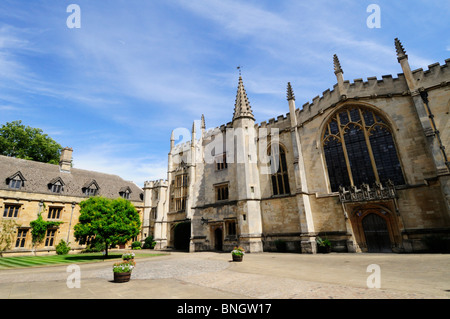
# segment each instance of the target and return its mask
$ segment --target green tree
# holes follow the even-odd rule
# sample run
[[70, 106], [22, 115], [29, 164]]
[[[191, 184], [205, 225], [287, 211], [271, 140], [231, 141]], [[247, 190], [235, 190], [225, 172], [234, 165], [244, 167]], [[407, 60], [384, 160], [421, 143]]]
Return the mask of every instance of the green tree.
[[87, 243], [94, 239], [97, 242], [105, 243], [105, 255], [108, 256], [108, 248], [118, 244], [124, 244], [139, 234], [141, 223], [139, 214], [133, 205], [127, 200], [120, 198], [112, 200], [107, 198], [96, 196], [98, 197], [92, 197], [80, 203], [80, 214], [78, 223], [74, 228], [74, 233], [76, 240], [83, 244]]
[[0, 128], [0, 155], [8, 156], [25, 159], [54, 164], [58, 164], [60, 159], [60, 155], [62, 148], [60, 144], [59, 144], [38, 128], [34, 128], [23, 125], [21, 121], [8, 122]]

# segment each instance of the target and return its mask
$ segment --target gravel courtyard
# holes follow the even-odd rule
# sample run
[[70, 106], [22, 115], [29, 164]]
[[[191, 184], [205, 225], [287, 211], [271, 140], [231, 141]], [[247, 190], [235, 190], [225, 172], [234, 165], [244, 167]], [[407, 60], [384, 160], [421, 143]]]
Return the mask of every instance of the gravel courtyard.
[[[311, 255], [271, 253], [246, 254], [242, 263], [232, 262], [230, 254], [209, 252], [193, 253], [173, 252], [165, 256], [136, 259], [137, 263], [130, 282], [118, 284], [113, 282], [112, 261], [79, 265], [81, 278], [79, 288], [70, 288], [67, 283], [68, 279], [72, 272], [68, 272], [68, 265], [60, 266], [4, 270], [0, 270], [0, 299], [33, 299], [37, 298], [54, 299], [112, 299], [117, 298], [148, 299], [313, 299], [450, 299], [450, 277], [449, 273], [450, 255], [432, 254], [340, 254], [336, 253]], [[368, 278], [374, 274], [369, 265], [377, 265], [380, 288], [368, 288]]]

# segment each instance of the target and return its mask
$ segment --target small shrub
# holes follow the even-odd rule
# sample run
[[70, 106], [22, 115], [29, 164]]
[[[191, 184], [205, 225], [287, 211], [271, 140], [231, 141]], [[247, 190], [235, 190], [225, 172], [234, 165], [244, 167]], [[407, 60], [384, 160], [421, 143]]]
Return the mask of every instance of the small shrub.
[[145, 240], [143, 245], [143, 249], [154, 249], [155, 245], [156, 245], [156, 241], [153, 240], [153, 236], [148, 236]]
[[56, 247], [56, 253], [59, 255], [64, 255], [69, 253], [70, 249], [69, 243], [67, 243], [63, 240], [61, 240], [59, 244]]
[[131, 244], [131, 248], [134, 249], [141, 249], [141, 242], [139, 241], [135, 241]]

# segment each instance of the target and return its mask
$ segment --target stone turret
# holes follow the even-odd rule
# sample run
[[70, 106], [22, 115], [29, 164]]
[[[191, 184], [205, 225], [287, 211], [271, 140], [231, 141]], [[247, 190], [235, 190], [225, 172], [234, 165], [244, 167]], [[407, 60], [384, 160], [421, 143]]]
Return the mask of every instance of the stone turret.
[[[255, 120], [246, 94], [241, 75], [239, 81], [232, 124], [233, 128], [235, 145], [235, 171], [237, 184], [236, 191], [236, 199], [240, 202], [238, 214], [240, 239], [241, 244], [248, 252], [261, 252], [263, 248], [262, 241], [262, 226], [260, 200], [261, 199], [259, 175], [257, 160], [257, 156]], [[227, 139], [229, 138], [227, 131]]]

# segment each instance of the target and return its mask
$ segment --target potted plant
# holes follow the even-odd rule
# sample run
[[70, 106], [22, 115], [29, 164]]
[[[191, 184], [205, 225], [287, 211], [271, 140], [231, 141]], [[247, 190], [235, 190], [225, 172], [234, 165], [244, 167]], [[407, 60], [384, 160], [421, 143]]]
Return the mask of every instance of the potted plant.
[[125, 261], [134, 260], [135, 254], [131, 252], [126, 252], [128, 253], [124, 253], [122, 256], [122, 259]]
[[321, 237], [317, 237], [316, 240], [319, 254], [320, 253], [330, 253], [331, 251], [331, 242], [327, 239], [322, 239]]
[[233, 261], [241, 262], [245, 253], [245, 250], [240, 246], [238, 247], [234, 247], [234, 248], [231, 253]]
[[130, 280], [132, 271], [134, 268], [136, 264], [134, 260], [135, 254], [133, 253], [124, 253], [122, 256], [122, 262], [115, 263], [113, 266], [114, 282], [120, 282], [118, 283], [127, 282]]
[[129, 261], [124, 261], [116, 263], [113, 266], [114, 282], [123, 283], [123, 282], [127, 282], [130, 280], [132, 271], [135, 266], [135, 262], [132, 260], [127, 260]]

